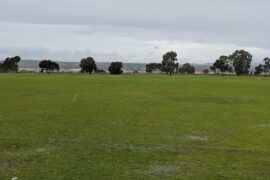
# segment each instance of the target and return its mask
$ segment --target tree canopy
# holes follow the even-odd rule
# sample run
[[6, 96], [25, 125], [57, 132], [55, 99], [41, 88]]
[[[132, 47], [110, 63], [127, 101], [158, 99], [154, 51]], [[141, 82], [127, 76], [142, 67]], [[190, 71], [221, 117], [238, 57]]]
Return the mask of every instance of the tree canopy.
[[92, 74], [94, 70], [95, 72], [97, 69], [97, 67], [95, 61], [92, 57], [86, 57], [88, 58], [83, 58], [80, 63], [81, 71], [81, 73], [87, 73]]
[[249, 73], [250, 65], [252, 61], [253, 56], [248, 52], [244, 50], [236, 50], [234, 53], [229, 56], [230, 61], [231, 61], [234, 68], [235, 73], [239, 76], [240, 75], [247, 74]]
[[169, 51], [171, 52], [167, 52], [164, 56], [163, 54], [162, 67], [161, 71], [166, 72], [166, 73], [171, 75], [176, 73], [177, 70], [179, 65], [180, 64], [176, 63], [178, 59], [177, 58], [177, 53], [173, 51]]
[[270, 70], [270, 58], [269, 57], [265, 57], [267, 58], [264, 58], [263, 62], [264, 60], [264, 72], [267, 74], [269, 74]]
[[203, 72], [205, 74], [209, 74], [209, 69], [204, 69]]
[[18, 63], [20, 62], [21, 58], [18, 56], [14, 56], [16, 57], [9, 58], [9, 57], [5, 59], [6, 60], [2, 63], [0, 63], [0, 72], [18, 72]]
[[154, 71], [161, 70], [162, 68], [162, 64], [160, 63], [150, 63], [146, 65], [146, 72], [150, 73]]
[[255, 68], [255, 75], [259, 75], [265, 71], [264, 66], [265, 65], [260, 64], [256, 67]]
[[60, 69], [59, 64], [54, 61], [50, 60], [42, 60], [39, 64], [40, 69], [41, 67], [41, 72], [47, 71], [45, 72], [49, 73], [47, 72], [52, 72], [56, 70], [57, 71], [61, 70]]
[[121, 74], [123, 73], [122, 67], [123, 68], [122, 62], [112, 62], [108, 69], [110, 73], [114, 75]]
[[214, 64], [209, 68], [215, 72], [216, 72], [217, 68], [221, 73], [228, 72], [235, 72], [238, 76], [240, 75], [247, 74], [249, 73], [250, 65], [252, 61], [253, 56], [248, 52], [244, 50], [236, 50], [235, 52], [228, 56], [220, 56], [220, 58], [216, 60]]
[[228, 57], [229, 56], [223, 56], [225, 55], [221, 56], [220, 55], [219, 60], [218, 58], [210, 68], [212, 70], [213, 70], [215, 73], [217, 69], [218, 70], [222, 73], [227, 72], [232, 72], [233, 70], [232, 66], [230, 65], [230, 61]]
[[264, 64], [260, 64], [256, 67], [255, 68], [255, 75], [259, 75], [263, 73], [268, 74], [269, 74], [270, 70], [270, 58], [267, 57], [263, 59]]
[[191, 65], [188, 63], [185, 64], [181, 67], [179, 68], [179, 72], [185, 74], [194, 74], [195, 72], [195, 67]]

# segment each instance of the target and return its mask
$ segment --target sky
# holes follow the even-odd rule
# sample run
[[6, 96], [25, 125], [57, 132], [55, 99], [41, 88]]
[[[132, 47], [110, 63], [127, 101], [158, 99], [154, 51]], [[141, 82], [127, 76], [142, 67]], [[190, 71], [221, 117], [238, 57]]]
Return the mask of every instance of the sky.
[[36, 60], [49, 59], [63, 61], [79, 61], [84, 57], [92, 56], [96, 61], [105, 62], [115, 61], [130, 62], [159, 62], [167, 51], [177, 51], [179, 63], [211, 63], [221, 55], [228, 55], [237, 49], [244, 49], [253, 54], [255, 62], [261, 62], [264, 57], [270, 56], [270, 31], [269, 14], [270, 0], [264, 0], [139, 0], [0, 0], [0, 60], [12, 56], [19, 55], [23, 59], [32, 59]]

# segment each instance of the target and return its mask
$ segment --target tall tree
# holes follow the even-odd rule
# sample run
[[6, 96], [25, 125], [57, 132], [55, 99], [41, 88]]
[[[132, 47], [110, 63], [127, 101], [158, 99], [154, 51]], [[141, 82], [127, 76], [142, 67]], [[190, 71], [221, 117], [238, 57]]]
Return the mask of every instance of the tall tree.
[[253, 56], [248, 52], [244, 50], [236, 50], [233, 54], [229, 56], [230, 61], [231, 61], [234, 68], [235, 73], [239, 76], [240, 75], [247, 74], [249, 73], [250, 65], [252, 61]]
[[97, 67], [95, 61], [92, 57], [86, 57], [88, 58], [83, 58], [80, 63], [81, 71], [81, 73], [87, 73], [92, 74], [92, 72], [97, 70]]
[[163, 56], [162, 67], [162, 71], [167, 73], [168, 74], [172, 75], [172, 74], [176, 73], [177, 70], [179, 65], [177, 62], [176, 64], [177, 60], [177, 53], [173, 51], [169, 52], [168, 52], [164, 55]]
[[108, 69], [111, 74], [116, 75], [124, 73], [123, 72], [122, 68], [123, 68], [122, 62], [112, 62]]

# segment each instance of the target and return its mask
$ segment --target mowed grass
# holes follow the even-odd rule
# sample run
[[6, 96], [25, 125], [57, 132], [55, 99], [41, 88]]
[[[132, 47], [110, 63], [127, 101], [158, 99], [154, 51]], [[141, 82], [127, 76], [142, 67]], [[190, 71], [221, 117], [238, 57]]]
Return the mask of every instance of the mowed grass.
[[10, 179], [14, 177], [21, 179], [253, 179], [270, 179], [270, 78], [258, 77], [226, 77], [204, 76], [130, 76], [88, 75], [58, 75], [12, 74], [0, 74], [0, 179]]

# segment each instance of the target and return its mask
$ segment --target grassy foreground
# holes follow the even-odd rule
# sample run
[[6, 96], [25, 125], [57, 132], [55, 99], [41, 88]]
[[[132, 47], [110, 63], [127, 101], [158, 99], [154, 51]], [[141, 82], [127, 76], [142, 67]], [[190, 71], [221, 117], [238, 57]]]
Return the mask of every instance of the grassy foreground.
[[152, 179], [270, 179], [270, 79], [261, 77], [231, 77], [185, 76], [174, 77], [160, 76], [106, 76], [66, 75], [0, 74], [0, 179], [10, 179], [14, 176], [23, 179]]

